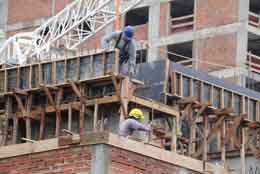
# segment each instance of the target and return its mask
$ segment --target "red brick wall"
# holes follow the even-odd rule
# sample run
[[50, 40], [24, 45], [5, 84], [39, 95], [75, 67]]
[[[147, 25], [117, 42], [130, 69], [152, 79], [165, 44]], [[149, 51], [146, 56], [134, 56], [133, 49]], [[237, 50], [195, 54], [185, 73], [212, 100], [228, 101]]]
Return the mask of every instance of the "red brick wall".
[[55, 9], [55, 13], [57, 13], [62, 10], [69, 4], [75, 0], [56, 0]]
[[101, 40], [105, 34], [105, 30], [101, 30], [82, 44], [81, 44], [79, 48], [82, 48], [90, 50], [99, 49], [101, 49]]
[[53, 0], [9, 0], [8, 3], [9, 7], [8, 8], [8, 24], [11, 24], [24, 21], [28, 21], [33, 20], [44, 17], [47, 17], [51, 15], [51, 1]]
[[90, 147], [86, 146], [82, 146], [80, 147], [68, 148], [44, 152], [42, 153], [36, 153], [32, 155], [26, 155], [0, 160], [0, 173], [17, 174], [30, 174], [34, 173], [63, 174], [74, 174], [77, 172], [85, 172], [90, 171], [91, 160], [91, 156]]
[[197, 0], [196, 19], [196, 25], [197, 29], [212, 27], [228, 24], [238, 21], [238, 14], [239, 0]]
[[[110, 147], [109, 150], [109, 157], [110, 161], [109, 168], [109, 174], [161, 174], [167, 174], [180, 173], [180, 167], [164, 162], [151, 158], [145, 156], [139, 155], [133, 152], [128, 151], [112, 147]], [[198, 173], [190, 170], [187, 170], [189, 174], [195, 174]]]
[[[52, 10], [52, 1], [54, 0], [9, 0], [8, 3], [8, 24], [13, 24], [18, 22], [27, 21], [38, 19], [43, 17], [47, 17], [51, 16]], [[55, 13], [57, 13], [66, 7], [66, 5], [72, 2], [74, 0], [56, 0], [55, 7]]]
[[143, 24], [145, 25], [141, 25], [135, 26], [135, 37], [134, 35], [135, 40], [147, 40], [148, 38], [148, 24]]
[[[213, 38], [201, 39], [199, 40], [197, 50], [198, 48], [198, 59], [201, 61], [207, 61], [211, 63], [221, 64], [222, 65], [227, 66], [231, 66], [235, 65], [236, 57], [236, 33], [231, 33], [233, 34], [229, 34], [212, 37]], [[222, 69], [224, 68], [222, 67], [199, 62], [199, 68], [201, 68], [205, 70], [210, 70], [210, 71]]]

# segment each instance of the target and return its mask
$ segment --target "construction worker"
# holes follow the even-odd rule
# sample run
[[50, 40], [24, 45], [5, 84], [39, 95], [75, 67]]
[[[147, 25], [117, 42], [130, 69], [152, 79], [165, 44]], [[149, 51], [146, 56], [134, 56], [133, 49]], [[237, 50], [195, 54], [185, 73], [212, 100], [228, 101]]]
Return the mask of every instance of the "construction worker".
[[136, 108], [135, 108], [130, 111], [130, 112], [127, 119], [121, 122], [119, 128], [119, 135], [126, 137], [132, 135], [134, 131], [144, 131], [149, 132], [151, 128], [150, 125], [147, 125], [140, 122], [140, 120], [144, 119], [144, 115], [142, 111], [140, 109]]
[[134, 34], [134, 28], [131, 26], [127, 26], [121, 31], [119, 31], [113, 32], [103, 37], [102, 42], [101, 40], [101, 45], [103, 49], [108, 49], [111, 41], [115, 41], [115, 45], [114, 47], [119, 49], [119, 65], [120, 65], [119, 69], [120, 73], [124, 75], [129, 75], [127, 76], [132, 77], [134, 71], [136, 59], [136, 47], [134, 39], [133, 40]]

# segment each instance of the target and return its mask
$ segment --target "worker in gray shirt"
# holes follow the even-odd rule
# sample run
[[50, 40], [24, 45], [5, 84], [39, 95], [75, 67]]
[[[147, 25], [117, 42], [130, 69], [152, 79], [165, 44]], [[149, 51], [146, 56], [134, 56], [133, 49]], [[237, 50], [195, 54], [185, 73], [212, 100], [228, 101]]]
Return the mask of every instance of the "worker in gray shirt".
[[119, 57], [120, 73], [124, 75], [129, 75], [130, 77], [131, 78], [134, 73], [135, 64], [136, 60], [136, 47], [134, 39], [133, 40], [134, 34], [134, 28], [131, 26], [127, 26], [122, 30], [124, 31], [119, 31], [113, 32], [109, 34], [102, 38], [101, 45], [103, 49], [108, 49], [110, 45], [111, 41], [115, 41], [115, 48], [117, 48], [120, 50], [119, 53]]
[[139, 121], [143, 119], [144, 119], [144, 115], [142, 111], [140, 109], [136, 108], [135, 108], [130, 111], [130, 112], [127, 119], [120, 123], [119, 128], [119, 135], [125, 137], [130, 136], [132, 135], [134, 131], [142, 131], [149, 132], [151, 130], [151, 126], [149, 124], [145, 124]]

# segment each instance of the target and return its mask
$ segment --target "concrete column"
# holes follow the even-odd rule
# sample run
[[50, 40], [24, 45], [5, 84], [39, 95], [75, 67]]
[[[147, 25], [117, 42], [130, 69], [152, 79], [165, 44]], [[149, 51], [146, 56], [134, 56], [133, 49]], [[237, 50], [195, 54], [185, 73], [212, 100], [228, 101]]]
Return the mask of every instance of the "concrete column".
[[8, 8], [8, 1], [6, 0], [0, 0], [0, 17], [1, 15], [0, 22], [0, 29], [4, 29], [5, 31], [7, 24]]
[[8, 1], [6, 0], [0, 0], [0, 17], [1, 15], [0, 22], [0, 48], [4, 42], [5, 38], [5, 31], [7, 26], [7, 22], [8, 6]]
[[92, 152], [91, 157], [92, 155], [91, 164], [91, 173], [89, 174], [108, 174], [108, 149], [106, 145], [102, 144], [97, 144], [99, 145], [94, 145], [91, 147]]
[[192, 58], [196, 60], [192, 63], [192, 67], [196, 69], [198, 69], [199, 65], [199, 61], [198, 50], [198, 46], [199, 40], [197, 39], [196, 38], [193, 42]]
[[[239, 0], [239, 14], [238, 18], [240, 25], [240, 26], [237, 32], [237, 47], [236, 62], [236, 66], [239, 67], [246, 68], [245, 61], [246, 63], [248, 44], [248, 31], [247, 27], [248, 23], [249, 7], [250, 2], [248, 1], [250, 0]], [[239, 85], [245, 86], [245, 76], [243, 76], [239, 77], [243, 80], [240, 80]]]
[[148, 42], [150, 47], [148, 50], [148, 60], [149, 62], [158, 59], [159, 54], [159, 50], [158, 47], [153, 46], [153, 40], [157, 39], [159, 37], [160, 23], [160, 1], [156, 0], [154, 0], [151, 4], [149, 10], [149, 16], [148, 33]]

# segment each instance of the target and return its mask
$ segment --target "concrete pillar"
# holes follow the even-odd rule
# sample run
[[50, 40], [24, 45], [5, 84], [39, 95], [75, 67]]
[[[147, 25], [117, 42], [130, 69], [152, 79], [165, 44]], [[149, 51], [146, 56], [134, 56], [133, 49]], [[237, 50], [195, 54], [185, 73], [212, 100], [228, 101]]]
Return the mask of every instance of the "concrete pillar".
[[0, 29], [4, 29], [5, 31], [7, 23], [8, 7], [8, 1], [6, 0], [0, 0], [0, 17], [1, 15], [0, 22]]
[[[239, 0], [239, 11], [238, 18], [240, 25], [240, 26], [237, 32], [237, 46], [236, 63], [237, 67], [242, 67], [243, 69], [246, 68], [246, 64], [245, 66], [247, 56], [248, 42], [248, 31], [247, 27], [248, 23], [249, 7], [250, 2], [248, 1], [250, 0]], [[242, 80], [240, 80], [239, 85], [245, 86], [245, 76], [241, 76]]]
[[4, 0], [0, 0], [0, 17], [1, 15], [0, 22], [0, 48], [1, 46], [4, 42], [5, 38], [5, 32], [4, 32], [6, 28], [7, 24], [7, 20], [8, 8], [8, 1]]
[[91, 149], [92, 151], [91, 157], [92, 155], [91, 164], [91, 173], [89, 174], [108, 174], [108, 149], [106, 145], [102, 144], [97, 144], [99, 145], [92, 145]]
[[159, 37], [160, 23], [160, 1], [156, 0], [154, 0], [151, 4], [149, 10], [149, 21], [148, 28], [148, 42], [150, 47], [148, 50], [148, 60], [149, 62], [158, 59], [159, 54], [159, 50], [158, 47], [153, 46], [153, 40], [157, 39]]

